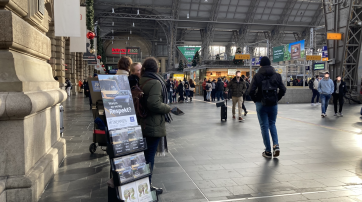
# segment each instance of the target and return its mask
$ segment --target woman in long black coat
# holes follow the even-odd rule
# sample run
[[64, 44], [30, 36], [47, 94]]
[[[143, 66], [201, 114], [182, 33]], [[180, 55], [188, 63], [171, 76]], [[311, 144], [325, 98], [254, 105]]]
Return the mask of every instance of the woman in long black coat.
[[84, 93], [85, 97], [89, 97], [89, 92], [90, 94], [89, 90], [89, 86], [87, 80], [84, 80], [83, 85], [84, 89]]
[[179, 84], [177, 90], [179, 94], [180, 98], [179, 101], [181, 102], [182, 101], [183, 103], [184, 99], [184, 86], [181, 80], [180, 79]]

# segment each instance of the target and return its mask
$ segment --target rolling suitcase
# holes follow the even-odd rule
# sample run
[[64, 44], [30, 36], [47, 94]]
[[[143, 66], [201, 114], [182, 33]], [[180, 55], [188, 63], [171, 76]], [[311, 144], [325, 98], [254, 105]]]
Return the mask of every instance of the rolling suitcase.
[[227, 101], [225, 98], [225, 104], [221, 106], [221, 121], [225, 120], [226, 122], [227, 120]]

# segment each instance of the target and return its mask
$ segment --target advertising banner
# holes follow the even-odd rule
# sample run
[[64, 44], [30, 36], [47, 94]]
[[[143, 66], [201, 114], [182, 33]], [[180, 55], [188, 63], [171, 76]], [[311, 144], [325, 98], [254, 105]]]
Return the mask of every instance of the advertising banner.
[[[92, 53], [90, 53], [90, 40], [88, 39], [86, 39], [86, 51], [83, 55], [83, 60], [87, 60], [88, 61], [88, 65], [97, 65], [97, 63], [96, 52]], [[94, 40], [94, 48], [95, 52], [97, 48], [97, 42], [98, 41]]]
[[301, 41], [294, 42], [289, 44], [289, 46], [288, 51], [284, 53], [286, 56], [286, 60], [297, 59], [306, 57], [305, 56], [305, 40], [301, 40]]
[[126, 127], [135, 126], [138, 125], [134, 107], [134, 105], [130, 88], [128, 78], [126, 75], [99, 75], [98, 77], [101, 90], [102, 98], [109, 131], [110, 130], [118, 129]]
[[256, 58], [252, 58], [252, 65], [255, 65], [256, 63]]
[[200, 50], [202, 48], [200, 47], [194, 47], [182, 46], [178, 46], [178, 48], [187, 60], [189, 64], [190, 63], [191, 63], [196, 52]]
[[327, 46], [323, 46], [322, 51], [322, 61], [328, 61], [328, 50]]
[[235, 76], [236, 74], [237, 69], [228, 69], [228, 75], [230, 75]]
[[87, 39], [86, 36], [86, 8], [84, 7], [80, 7], [80, 29], [81, 33], [80, 37], [70, 37], [70, 52], [86, 52], [86, 47], [83, 45], [86, 44]]
[[284, 61], [284, 48], [286, 47], [282, 46], [277, 46], [279, 47], [273, 47], [273, 62], [277, 62], [275, 63], [279, 62]]
[[80, 15], [80, 11], [79, 7], [80, 3], [80, 0], [54, 0], [54, 22], [55, 36], [74, 37], [81, 37], [81, 35], [80, 20], [76, 20], [74, 19], [79, 19]]

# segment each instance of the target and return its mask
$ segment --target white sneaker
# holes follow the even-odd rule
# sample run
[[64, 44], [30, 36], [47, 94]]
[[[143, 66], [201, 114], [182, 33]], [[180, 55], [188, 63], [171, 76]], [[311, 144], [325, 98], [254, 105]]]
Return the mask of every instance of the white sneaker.
[[341, 113], [338, 114], [340, 115], [338, 116], [343, 117], [343, 114]]
[[334, 116], [338, 116], [338, 113], [335, 113]]
[[317, 102], [319, 103], [316, 103], [316, 105], [320, 105], [322, 103]]
[[313, 103], [311, 103], [311, 106], [315, 106], [315, 104]]
[[321, 116], [323, 119], [325, 116], [325, 114], [322, 113]]

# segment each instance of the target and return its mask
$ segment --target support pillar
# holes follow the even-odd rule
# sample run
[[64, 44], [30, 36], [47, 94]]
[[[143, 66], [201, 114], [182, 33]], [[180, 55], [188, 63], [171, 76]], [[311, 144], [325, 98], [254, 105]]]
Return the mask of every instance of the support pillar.
[[161, 57], [161, 72], [163, 75], [166, 71], [166, 58], [165, 57]]
[[54, 57], [55, 75], [58, 77], [59, 87], [64, 90], [65, 88], [65, 41], [64, 37], [55, 37], [55, 50]]
[[[41, 15], [38, 11], [37, 1], [21, 0], [23, 1], [1, 1], [0, 6], [0, 54], [0, 159], [0, 202], [37, 202], [47, 184], [57, 171], [59, 166], [66, 154], [65, 140], [60, 137], [60, 114], [59, 106], [67, 97], [65, 91], [59, 89], [59, 83], [54, 80], [52, 67], [48, 62], [51, 57], [51, 41], [46, 34], [49, 29], [50, 13], [45, 9]], [[52, 8], [52, 5], [42, 5], [38, 7]]]
[[71, 53], [71, 62], [70, 60], [71, 66], [71, 79], [70, 77], [72, 84], [74, 83], [73, 89], [72, 90], [72, 94], [76, 96], [79, 91], [80, 90], [78, 84], [77, 69], [77, 62], [75, 58], [76, 53]]
[[64, 47], [65, 53], [65, 61], [64, 65], [65, 77], [67, 79], [69, 79], [73, 86], [74, 84], [73, 82], [72, 84], [71, 77], [71, 69], [72, 69], [70, 50], [70, 39], [68, 38], [66, 39], [65, 40], [65, 49]]

